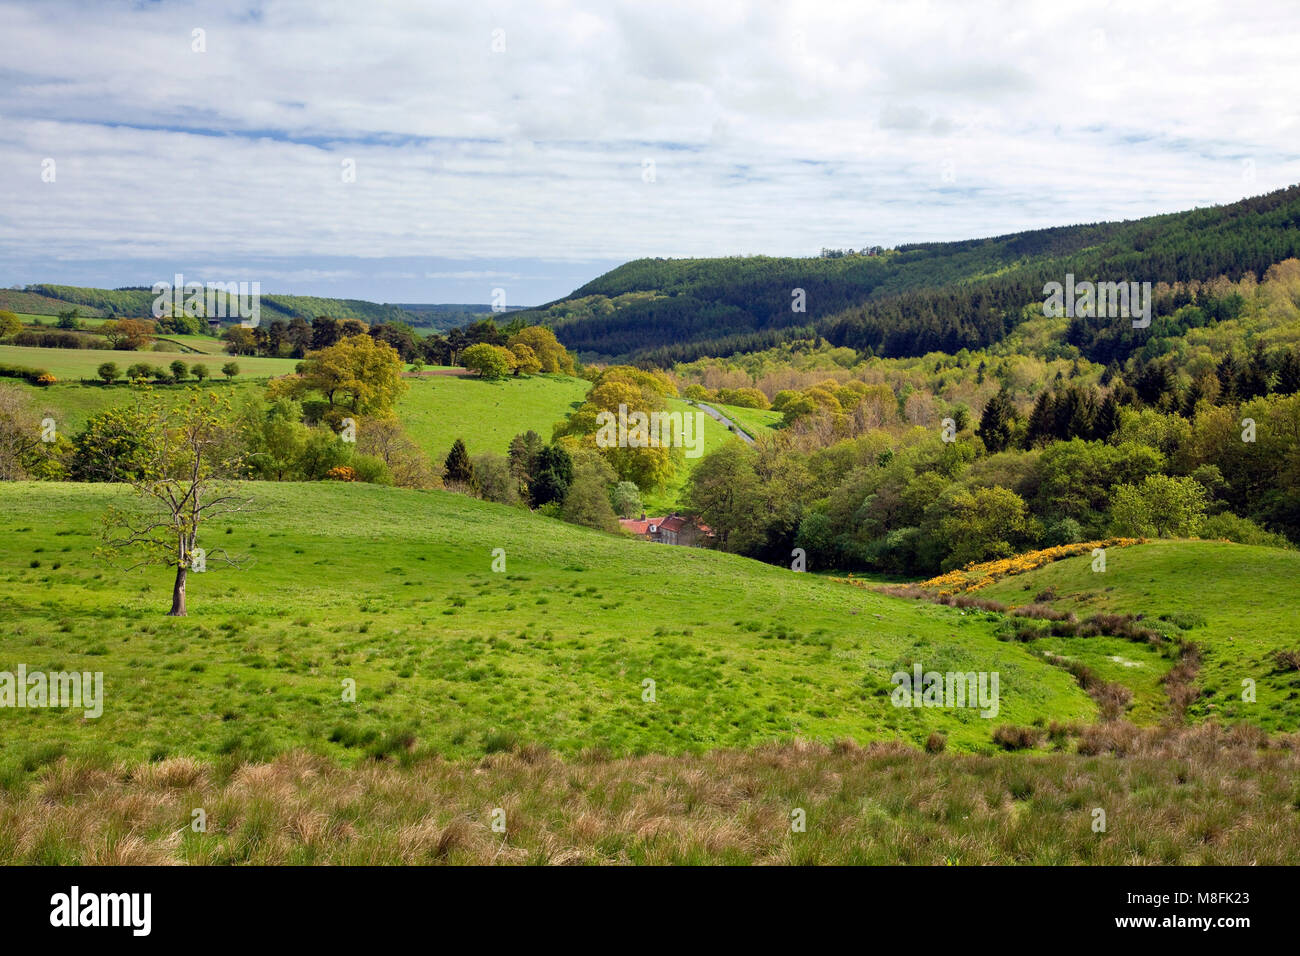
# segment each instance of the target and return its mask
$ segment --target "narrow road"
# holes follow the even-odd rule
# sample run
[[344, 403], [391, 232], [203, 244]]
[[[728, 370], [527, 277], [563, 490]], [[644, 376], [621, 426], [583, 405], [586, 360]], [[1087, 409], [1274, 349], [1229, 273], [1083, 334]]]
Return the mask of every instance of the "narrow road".
[[743, 441], [751, 446], [755, 443], [754, 438], [747, 433], [735, 422], [713, 407], [702, 402], [696, 402], [696, 406], [719, 422], [728, 427]]

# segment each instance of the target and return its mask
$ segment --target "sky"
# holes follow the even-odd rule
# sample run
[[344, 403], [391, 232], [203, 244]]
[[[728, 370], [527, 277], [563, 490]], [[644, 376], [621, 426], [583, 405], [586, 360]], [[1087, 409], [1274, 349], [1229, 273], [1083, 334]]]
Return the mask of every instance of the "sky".
[[0, 2], [0, 286], [44, 282], [112, 287], [168, 281], [259, 281], [263, 291], [403, 302], [489, 302], [498, 288], [509, 306], [552, 301], [623, 261], [644, 256], [815, 255], [820, 249], [968, 238], [1055, 225], [1129, 218], [1233, 201], [1300, 182], [1300, 19], [1293, 1], [1148, 3], [790, 2], [584, 2], [249, 0], [230, 2]]

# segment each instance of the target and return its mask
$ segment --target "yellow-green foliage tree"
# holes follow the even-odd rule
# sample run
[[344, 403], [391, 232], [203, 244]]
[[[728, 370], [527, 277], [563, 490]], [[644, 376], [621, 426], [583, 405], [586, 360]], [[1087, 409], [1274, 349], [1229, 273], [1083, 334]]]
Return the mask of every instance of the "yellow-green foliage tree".
[[272, 380], [268, 394], [272, 401], [282, 397], [299, 399], [308, 394], [317, 393], [325, 397], [333, 412], [335, 405], [341, 403], [356, 414], [382, 415], [392, 410], [398, 398], [408, 387], [401, 377], [402, 361], [396, 350], [385, 342], [377, 341], [367, 334], [358, 334], [343, 339], [331, 346], [308, 354], [301, 364], [299, 374]]
[[478, 343], [465, 349], [461, 356], [461, 362], [464, 367], [473, 370], [483, 379], [492, 380], [503, 378], [510, 374], [515, 369], [517, 361], [514, 353], [506, 348], [485, 343]]
[[557, 340], [553, 331], [545, 326], [529, 326], [519, 331], [508, 340], [507, 345], [512, 350], [518, 345], [526, 346], [532, 350], [543, 373], [575, 375], [575, 365], [573, 357]]
[[667, 410], [667, 397], [677, 395], [676, 387], [666, 374], [657, 370], [647, 371], [627, 366], [615, 366], [605, 370], [595, 379], [583, 405], [555, 430], [555, 438], [568, 437], [576, 447], [597, 448], [621, 480], [635, 482], [641, 489], [660, 488], [670, 481], [684, 455], [681, 448], [648, 445], [644, 447], [597, 441], [602, 412], [619, 417], [621, 405], [625, 414], [662, 412]]
[[525, 374], [530, 375], [541, 371], [541, 363], [535, 351], [529, 346], [521, 342], [511, 346], [510, 350], [515, 358], [515, 375]]

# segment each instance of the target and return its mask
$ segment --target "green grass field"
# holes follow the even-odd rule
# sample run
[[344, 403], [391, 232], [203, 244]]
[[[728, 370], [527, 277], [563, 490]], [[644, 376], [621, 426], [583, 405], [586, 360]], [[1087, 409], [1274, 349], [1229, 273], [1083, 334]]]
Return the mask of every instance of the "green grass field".
[[400, 400], [397, 411], [411, 436], [429, 453], [433, 461], [440, 466], [457, 437], [463, 439], [471, 455], [489, 452], [505, 454], [513, 437], [530, 429], [536, 431], [546, 443], [551, 441], [553, 426], [580, 405], [591, 384], [583, 379], [542, 375], [496, 381], [483, 381], [473, 377], [433, 376], [407, 378], [409, 389]]
[[206, 355], [189, 352], [121, 351], [102, 349], [62, 349], [0, 345], [0, 363], [45, 369], [60, 380], [77, 379], [97, 380], [96, 370], [101, 363], [112, 361], [122, 370], [137, 362], [165, 367], [178, 358], [190, 365], [201, 363], [208, 366], [211, 376], [221, 377], [221, 366], [232, 360], [239, 364], [241, 377], [266, 377], [292, 373], [298, 360], [240, 356], [236, 357], [222, 353]]
[[709, 403], [737, 424], [749, 434], [756, 438], [772, 431], [784, 421], [782, 413], [768, 410], [745, 408], [715, 403]]
[[[598, 742], [615, 753], [677, 753], [801, 738], [900, 739], [916, 743], [940, 729], [956, 750], [987, 750], [996, 724], [1093, 719], [1095, 706], [1068, 675], [1019, 645], [996, 640], [993, 617], [887, 597], [717, 552], [649, 545], [447, 493], [328, 483], [247, 485], [254, 511], [205, 530], [199, 545], [228, 549], [256, 560], [244, 570], [216, 566], [191, 577], [188, 619], [167, 618], [171, 581], [164, 569], [127, 573], [94, 557], [99, 516], [110, 503], [132, 500], [124, 487], [10, 482], [0, 486], [0, 574], [6, 595], [2, 669], [104, 671], [106, 699], [101, 719], [53, 709], [10, 711], [0, 726], [0, 769], [11, 776], [62, 752], [134, 761], [178, 755], [263, 757], [299, 747], [348, 760], [412, 737], [421, 751], [469, 758], [524, 742], [571, 754]], [[1001, 713], [987, 720], [974, 709], [898, 709], [890, 703], [890, 675], [919, 661], [929, 670], [998, 670]], [[356, 681], [356, 704], [341, 701], [344, 679]], [[491, 571], [495, 548], [505, 549], [507, 572]], [[655, 680], [657, 703], [642, 701], [645, 680]]]
[[[1300, 672], [1280, 669], [1272, 654], [1279, 650], [1300, 651], [1300, 625], [1295, 612], [1295, 583], [1300, 577], [1300, 552], [1219, 542], [1163, 540], [1107, 552], [1107, 571], [1094, 574], [1089, 555], [1065, 559], [1024, 574], [1004, 579], [980, 591], [981, 596], [1016, 605], [1028, 604], [1049, 589], [1056, 595], [1044, 602], [1083, 618], [1100, 611], [1138, 615], [1202, 647], [1203, 657], [1197, 680], [1202, 695], [1188, 710], [1189, 719], [1215, 718], [1224, 722], [1247, 721], [1263, 729], [1293, 732], [1300, 728]], [[1111, 638], [1055, 637], [1033, 642], [1033, 646], [1079, 659], [1106, 680], [1122, 682], [1135, 690], [1135, 719], [1151, 718], [1163, 692], [1154, 682], [1171, 663], [1146, 645]], [[1255, 681], [1256, 701], [1250, 704], [1241, 697], [1244, 679]]]
[[[109, 408], [133, 404], [137, 399], [135, 388], [122, 381], [110, 386], [82, 384], [77, 382], [59, 382], [47, 387], [33, 386], [19, 380], [0, 379], [3, 383], [19, 387], [31, 396], [33, 407], [43, 417], [53, 417], [59, 432], [70, 437], [81, 431], [88, 418]], [[217, 390], [221, 395], [230, 397], [232, 404], [238, 406], [245, 401], [260, 400], [265, 393], [264, 382], [240, 376], [227, 383], [223, 378], [206, 382], [201, 388]], [[187, 384], [165, 385], [150, 385], [144, 401], [165, 404], [172, 402], [187, 389], [200, 386], [192, 378]]]

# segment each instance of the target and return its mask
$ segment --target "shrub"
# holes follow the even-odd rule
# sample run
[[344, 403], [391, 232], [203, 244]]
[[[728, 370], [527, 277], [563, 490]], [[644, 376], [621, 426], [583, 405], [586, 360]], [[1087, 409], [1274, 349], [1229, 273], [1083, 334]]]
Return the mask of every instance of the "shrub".
[[92, 337], [66, 331], [48, 330], [46, 331], [23, 331], [11, 336], [9, 343], [17, 346], [74, 349], [89, 348], [93, 344]]
[[47, 372], [40, 375], [36, 378], [35, 384], [42, 387], [54, 384], [56, 380], [55, 376]]
[[353, 454], [350, 466], [341, 466], [351, 470], [355, 476], [353, 480], [371, 484], [388, 485], [393, 485], [393, 476], [387, 464], [380, 458], [370, 455]]
[[1240, 544], [1257, 545], [1290, 549], [1294, 546], [1285, 536], [1268, 531], [1249, 519], [1239, 517], [1229, 512], [1224, 512], [1205, 519], [1197, 532], [1200, 538], [1212, 540], [1225, 540]]
[[1038, 728], [1012, 725], [1000, 725], [993, 733], [993, 742], [1005, 750], [1010, 751], [1028, 749], [1032, 749], [1038, 745], [1044, 736], [1044, 731]]
[[354, 482], [358, 481], [358, 474], [352, 467], [345, 465], [339, 465], [329, 469], [325, 476], [326, 480]]
[[97, 371], [97, 375], [107, 384], [112, 382], [121, 377], [121, 372], [116, 363], [110, 362], [105, 362], [98, 366]]
[[53, 378], [47, 370], [6, 364], [0, 366], [0, 377], [6, 377], [22, 379], [32, 384], [37, 384], [40, 379], [47, 376]]
[[935, 754], [944, 752], [946, 745], [946, 735], [936, 731], [929, 734], [925, 743], [925, 749], [927, 753]]
[[1274, 658], [1279, 668], [1284, 671], [1295, 671], [1300, 670], [1300, 652], [1292, 650], [1287, 650], [1279, 650], [1274, 653]]
[[634, 517], [643, 510], [639, 487], [634, 482], [626, 481], [620, 481], [611, 492], [611, 502], [617, 514], [625, 518]]

